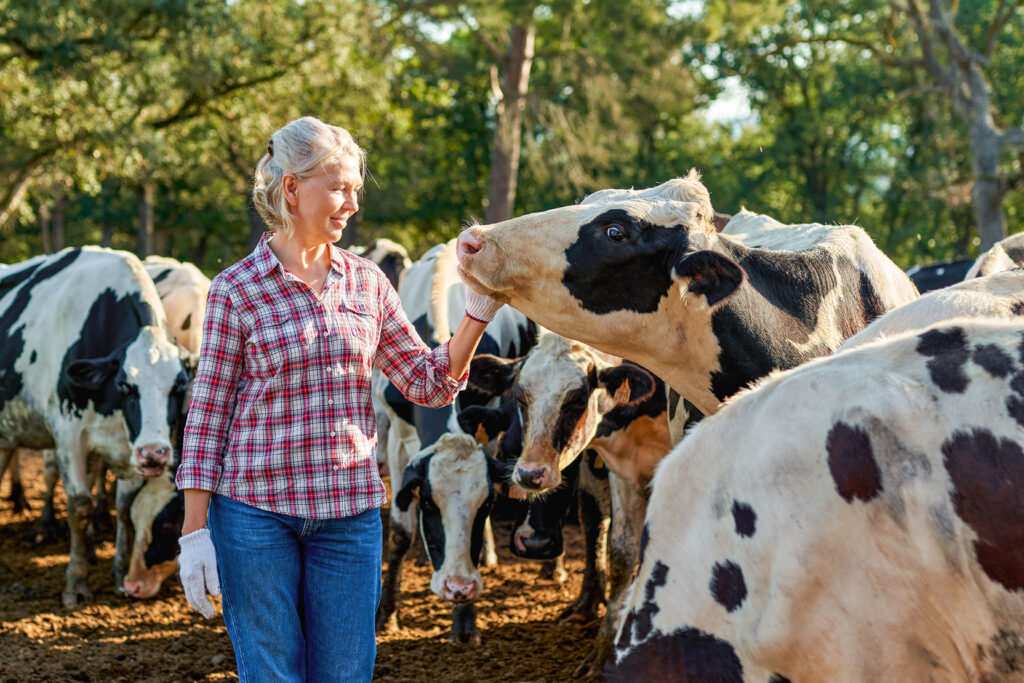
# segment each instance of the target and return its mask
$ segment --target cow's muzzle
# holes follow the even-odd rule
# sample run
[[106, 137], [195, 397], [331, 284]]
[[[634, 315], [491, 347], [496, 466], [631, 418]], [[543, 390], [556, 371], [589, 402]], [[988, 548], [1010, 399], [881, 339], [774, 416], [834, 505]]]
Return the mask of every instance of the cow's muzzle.
[[146, 445], [136, 449], [136, 469], [139, 474], [145, 477], [157, 476], [163, 473], [164, 469], [170, 464], [172, 449], [166, 445]]
[[457, 576], [451, 576], [444, 579], [442, 586], [443, 597], [454, 602], [467, 602], [473, 600], [478, 597], [479, 591], [479, 584], [474, 578]]

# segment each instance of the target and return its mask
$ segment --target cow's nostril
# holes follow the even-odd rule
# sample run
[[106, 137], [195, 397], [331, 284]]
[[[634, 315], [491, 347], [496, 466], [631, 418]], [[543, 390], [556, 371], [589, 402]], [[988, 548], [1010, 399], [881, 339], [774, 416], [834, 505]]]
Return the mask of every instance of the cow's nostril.
[[522, 468], [518, 468], [517, 473], [518, 483], [525, 488], [534, 489], [542, 488], [546, 473], [545, 468], [533, 469], [529, 470]]
[[461, 233], [457, 241], [457, 253], [460, 257], [464, 255], [474, 254], [480, 251], [483, 246], [482, 242], [474, 235], [470, 229]]

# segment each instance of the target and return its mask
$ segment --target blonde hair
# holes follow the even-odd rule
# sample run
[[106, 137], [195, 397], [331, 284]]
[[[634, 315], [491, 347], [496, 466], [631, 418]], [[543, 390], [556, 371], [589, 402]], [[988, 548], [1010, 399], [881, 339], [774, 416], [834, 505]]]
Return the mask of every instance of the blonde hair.
[[306, 116], [292, 121], [272, 134], [268, 146], [268, 151], [259, 161], [256, 168], [252, 193], [253, 204], [268, 227], [280, 231], [286, 238], [294, 232], [294, 220], [284, 195], [282, 184], [285, 175], [292, 174], [300, 180], [326, 171], [329, 167], [354, 158], [358, 164], [361, 179], [365, 172], [365, 153], [346, 129], [325, 123], [316, 117]]

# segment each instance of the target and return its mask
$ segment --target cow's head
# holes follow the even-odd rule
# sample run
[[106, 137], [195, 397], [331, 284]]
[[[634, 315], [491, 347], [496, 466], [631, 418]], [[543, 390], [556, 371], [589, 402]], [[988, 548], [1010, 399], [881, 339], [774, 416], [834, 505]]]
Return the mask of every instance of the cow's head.
[[512, 481], [528, 491], [545, 491], [561, 485], [561, 471], [577, 458], [596, 433], [602, 417], [618, 405], [637, 404], [649, 397], [657, 386], [655, 378], [641, 367], [605, 356], [582, 344], [554, 334], [545, 334], [524, 360], [510, 363], [491, 356], [477, 356], [472, 363], [472, 372], [479, 382], [488, 381], [512, 392], [518, 406], [518, 417], [522, 426], [522, 449], [512, 473]]
[[548, 329], [599, 348], [640, 360], [650, 345], [669, 341], [652, 337], [666, 332], [655, 327], [651, 315], [668, 309], [681, 335], [696, 325], [708, 330], [710, 314], [741, 285], [745, 272], [719, 247], [709, 195], [695, 170], [685, 178], [678, 178], [646, 190], [605, 190], [592, 194], [579, 204], [524, 216], [490, 226], [473, 226], [462, 233], [458, 240], [459, 272], [472, 289], [508, 303]]
[[123, 585], [126, 594], [132, 597], [143, 599], [156, 595], [165, 579], [172, 575], [177, 568], [178, 541], [184, 519], [184, 507], [183, 492], [176, 489], [173, 478], [168, 471], [160, 476], [149, 478], [138, 492], [130, 508], [131, 519], [135, 532], [128, 573]]
[[435, 570], [431, 579], [431, 590], [440, 597], [457, 602], [474, 600], [481, 595], [483, 588], [482, 577], [477, 569], [483, 544], [483, 529], [495, 499], [494, 482], [501, 476], [503, 468], [494, 460], [486, 456], [471, 435], [445, 434], [415, 457], [405, 469], [401, 488], [395, 496], [394, 503], [400, 510], [407, 510], [414, 496], [419, 500], [419, 521], [422, 538]]
[[542, 497], [535, 497], [518, 505], [509, 547], [513, 554], [524, 559], [547, 560], [556, 558], [562, 554], [564, 549], [563, 528], [572, 504], [576, 499], [576, 490], [579, 474], [580, 460], [576, 459], [562, 473], [561, 484]]
[[161, 327], [147, 326], [141, 328], [135, 338], [106, 357], [73, 360], [66, 367], [67, 380], [81, 398], [91, 401], [96, 409], [106, 414], [118, 409], [123, 417], [132, 450], [132, 463], [139, 474], [149, 477], [161, 474], [172, 461], [172, 431], [183, 414], [183, 404], [188, 380], [176, 346], [168, 340], [166, 333]]

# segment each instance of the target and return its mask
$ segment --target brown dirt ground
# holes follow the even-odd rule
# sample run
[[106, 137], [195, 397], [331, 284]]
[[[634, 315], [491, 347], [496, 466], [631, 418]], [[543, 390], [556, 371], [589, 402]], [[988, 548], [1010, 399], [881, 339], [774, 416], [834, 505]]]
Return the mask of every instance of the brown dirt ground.
[[[200, 681], [237, 680], [233, 653], [221, 615], [207, 621], [188, 607], [176, 576], [166, 581], [157, 598], [140, 602], [115, 594], [110, 572], [114, 549], [112, 536], [97, 543], [97, 564], [90, 566], [89, 581], [95, 599], [73, 611], [64, 610], [59, 602], [68, 555], [66, 540], [36, 546], [32, 538], [44, 491], [40, 458], [23, 457], [23, 479], [33, 511], [19, 517], [12, 514], [10, 501], [0, 501], [0, 558], [13, 572], [0, 574], [0, 681]], [[556, 616], [579, 592], [583, 565], [579, 527], [567, 526], [566, 540], [568, 580], [563, 584], [538, 578], [539, 564], [515, 559], [507, 549], [510, 522], [498, 522], [499, 567], [483, 571], [486, 593], [477, 603], [478, 623], [483, 643], [478, 647], [449, 644], [450, 606], [429, 591], [430, 566], [418, 552], [410, 552], [403, 577], [403, 601], [397, 633], [379, 637], [375, 681], [567, 681], [587, 651], [598, 624], [557, 623]], [[62, 493], [58, 493], [58, 518], [63, 520]], [[9, 490], [6, 481], [0, 487], [4, 500]]]

